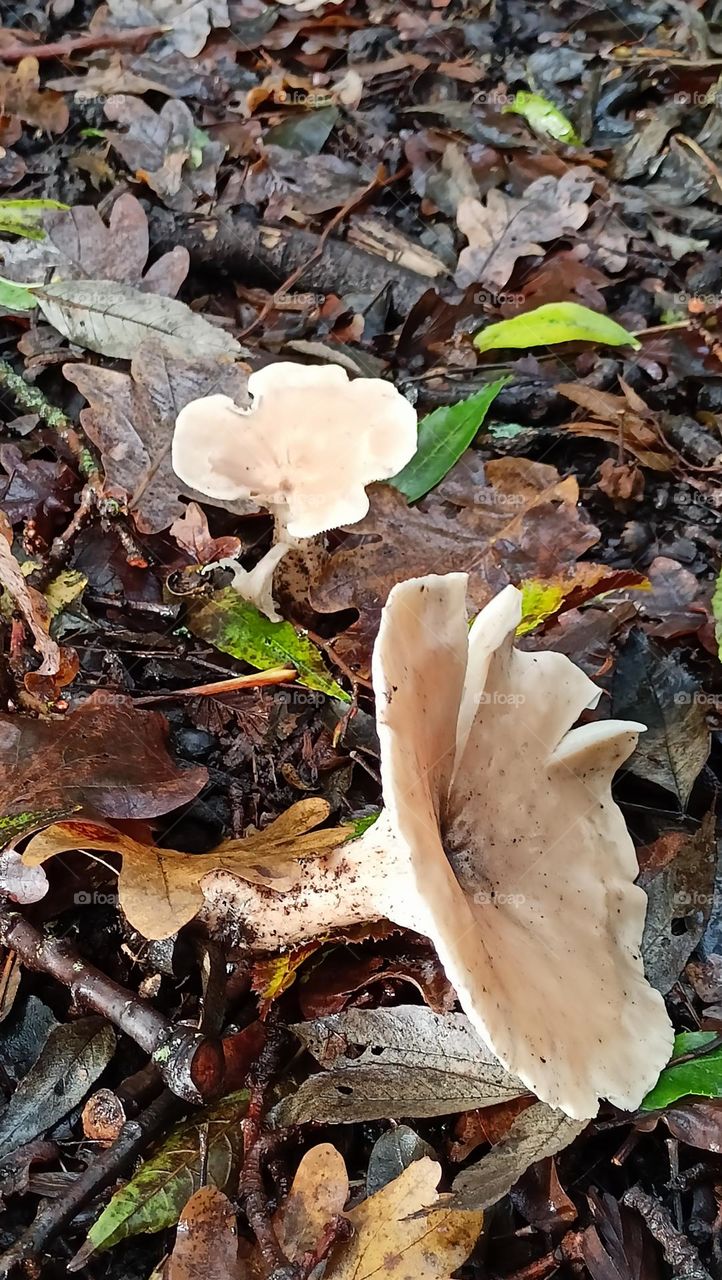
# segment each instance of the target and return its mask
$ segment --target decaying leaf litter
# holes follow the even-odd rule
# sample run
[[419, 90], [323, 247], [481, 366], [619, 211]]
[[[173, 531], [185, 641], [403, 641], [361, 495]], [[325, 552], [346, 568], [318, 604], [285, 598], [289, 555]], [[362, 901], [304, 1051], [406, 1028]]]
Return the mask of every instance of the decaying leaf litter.
[[[417, 5], [202, 3], [183, 10], [117, 0], [107, 6], [9, 6], [0, 35], [0, 244], [3, 767], [0, 1191], [3, 1207], [1, 1275], [78, 1269], [94, 1277], [283, 1276], [512, 1276], [718, 1273], [722, 980], [715, 848], [722, 613], [720, 512], [720, 16], [714, 3]], [[599, 946], [599, 991], [609, 995], [612, 972], [640, 977], [641, 892], [630, 888], [636, 861], [612, 805], [607, 836], [574, 806], [573, 772], [593, 759], [604, 807], [622, 729], [611, 719], [647, 729], [614, 782], [649, 903], [641, 951], [650, 986], [618, 987], [610, 1023], [580, 979]], [[404, 445], [398, 416], [361, 467], [376, 382], [418, 415], [418, 437]], [[542, 671], [572, 680], [562, 654], [603, 692], [597, 707], [577, 674], [577, 709], [543, 742], [561, 696], [558, 682], [542, 707]], [[310, 455], [268, 475], [262, 445], [303, 419]], [[463, 756], [451, 789], [431, 750], [456, 730], [465, 743], [472, 800], [462, 800]], [[589, 920], [608, 921], [613, 883], [625, 925], [594, 942]], [[390, 887], [355, 876], [364, 848], [378, 854]], [[465, 696], [455, 683], [467, 615], [480, 617], [470, 636]], [[199, 439], [183, 461], [172, 436], [193, 411]], [[536, 746], [522, 731], [521, 696], [540, 706]], [[225, 452], [207, 397], [224, 400], [232, 440]], [[344, 416], [345, 438], [329, 430], [321, 387]], [[250, 441], [257, 415], [257, 461], [233, 449], [233, 427]], [[423, 779], [434, 778], [436, 814], [424, 827]], [[562, 790], [553, 755], [564, 735], [569, 784]], [[595, 847], [593, 885], [573, 878]], [[488, 648], [485, 696], [473, 663]], [[555, 822], [567, 809], [582, 848]], [[400, 833], [413, 853], [408, 865], [394, 852]], [[491, 640], [502, 608], [512, 633]]]

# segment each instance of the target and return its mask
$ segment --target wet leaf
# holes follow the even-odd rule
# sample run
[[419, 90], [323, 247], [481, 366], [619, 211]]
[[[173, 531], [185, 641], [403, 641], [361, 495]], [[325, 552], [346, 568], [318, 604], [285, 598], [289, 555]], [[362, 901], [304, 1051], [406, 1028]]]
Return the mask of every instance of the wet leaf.
[[[175, 296], [188, 273], [189, 253], [180, 246], [161, 256], [144, 274], [150, 248], [147, 216], [140, 201], [129, 193], [124, 193], [114, 202], [107, 226], [94, 206], [80, 205], [70, 209], [55, 202], [36, 202], [42, 206], [51, 206], [51, 211], [38, 210], [36, 244], [20, 243], [0, 246], [4, 274], [10, 279], [26, 283], [59, 282], [75, 280], [111, 280], [139, 286], [143, 291]], [[2, 220], [2, 204], [0, 200], [0, 224]]]
[[617, 662], [612, 693], [613, 714], [623, 719], [636, 719], [647, 725], [647, 732], [641, 735], [638, 745], [628, 765], [633, 773], [666, 789], [675, 795], [682, 809], [686, 807], [694, 782], [707, 760], [710, 750], [710, 737], [697, 683], [674, 656], [666, 653], [639, 631], [634, 631], [630, 636]]
[[0, 307], [11, 313], [20, 313], [33, 310], [37, 305], [37, 300], [31, 290], [25, 288], [7, 279], [0, 277]]
[[337, 847], [348, 835], [346, 828], [311, 831], [329, 815], [329, 805], [323, 800], [310, 798], [298, 802], [263, 830], [240, 839], [225, 841], [206, 855], [192, 855], [143, 843], [108, 825], [72, 822], [57, 823], [31, 839], [22, 857], [27, 866], [38, 866], [57, 854], [75, 850], [118, 852], [124, 859], [119, 877], [119, 903], [129, 922], [147, 939], [162, 939], [173, 935], [203, 907], [203, 879], [214, 871], [225, 871], [251, 883], [263, 885], [283, 893], [298, 877], [298, 858], [319, 856]]
[[486, 327], [475, 336], [474, 345], [481, 352], [494, 349], [523, 348], [579, 341], [616, 346], [630, 346], [637, 350], [640, 345], [637, 339], [609, 317], [574, 302], [550, 303]]
[[81, 411], [81, 425], [102, 453], [107, 491], [127, 502], [142, 533], [159, 532], [187, 512], [179, 496], [203, 497], [183, 485], [171, 468], [172, 437], [177, 414], [189, 401], [214, 393], [224, 393], [241, 405], [247, 400], [247, 369], [222, 357], [176, 357], [157, 341], [147, 341], [132, 360], [130, 374], [101, 368], [93, 364], [66, 364], [62, 371], [88, 401], [90, 407]]
[[481, 1231], [484, 1216], [479, 1212], [449, 1207], [435, 1207], [435, 1191], [441, 1172], [440, 1165], [426, 1156], [409, 1166], [399, 1177], [345, 1215], [355, 1228], [352, 1240], [336, 1252], [326, 1269], [325, 1280], [368, 1280], [382, 1273], [389, 1280], [446, 1280], [469, 1256]]
[[478, 1162], [458, 1174], [452, 1185], [451, 1206], [459, 1208], [485, 1209], [493, 1205], [503, 1198], [531, 1165], [566, 1148], [584, 1129], [589, 1122], [573, 1119], [541, 1102], [536, 1102], [526, 1109], [513, 1124], [507, 1136]]
[[241, 350], [235, 339], [178, 300], [147, 293], [126, 284], [104, 280], [79, 280], [46, 285], [35, 289], [35, 296], [46, 319], [70, 342], [112, 358], [131, 360], [144, 344], [152, 340], [159, 342], [170, 355], [192, 359], [236, 354]]
[[[125, 132], [109, 131], [107, 136], [137, 181], [142, 181], [159, 196], [168, 208], [185, 212], [192, 211], [200, 199], [214, 197], [218, 167], [226, 150], [223, 144], [212, 141], [208, 134], [197, 127], [190, 109], [184, 102], [174, 99], [165, 102], [158, 113], [139, 97], [114, 92], [105, 103], [105, 115], [112, 122], [124, 126]], [[202, 0], [196, 0], [191, 8], [198, 12]], [[183, 24], [173, 22], [173, 29], [180, 30]], [[170, 8], [175, 0], [161, 0]], [[208, 354], [198, 349], [197, 354]]]
[[55, 698], [59, 690], [71, 683], [78, 671], [78, 660], [74, 650], [62, 649], [50, 635], [51, 613], [47, 602], [41, 593], [29, 586], [26, 578], [12, 552], [12, 531], [4, 512], [0, 511], [0, 586], [10, 599], [11, 608], [18, 611], [33, 637], [34, 647], [43, 660], [37, 671], [29, 672], [25, 677], [26, 688], [40, 696]]
[[648, 899], [642, 946], [642, 954], [648, 980], [665, 995], [678, 979], [689, 957], [703, 936], [713, 906], [716, 864], [715, 813], [710, 809], [694, 834], [675, 832], [664, 833], [647, 851], [640, 850], [640, 854], [658, 852], [662, 860], [661, 866], [649, 865], [640, 857], [641, 872], [640, 881]]
[[238, 1257], [238, 1243], [235, 1212], [228, 1198], [215, 1186], [203, 1186], [190, 1197], [181, 1214], [174, 1248], [166, 1266], [165, 1280], [197, 1280], [203, 1276], [215, 1276], [219, 1280], [243, 1280], [249, 1273]]
[[718, 656], [722, 662], [722, 572], [720, 572], [715, 585], [715, 589], [712, 598], [712, 609], [715, 622], [715, 636], [718, 647]]
[[292, 1030], [328, 1073], [309, 1077], [294, 1095], [284, 1099], [273, 1112], [276, 1124], [304, 1123], [311, 1120], [331, 1123], [405, 1116], [423, 1117], [449, 1114], [488, 1105], [526, 1092], [522, 1084], [505, 1071], [473, 1031], [465, 1016], [457, 1014], [438, 1015], [419, 1006], [400, 1006], [393, 1009], [353, 1009], [329, 1017], [295, 1025]]
[[341, 1215], [349, 1195], [349, 1183], [343, 1156], [330, 1144], [319, 1144], [306, 1153], [298, 1166], [289, 1195], [276, 1215], [274, 1225], [281, 1248], [291, 1262], [300, 1261], [305, 1253], [313, 1251], [322, 1238], [324, 1230], [336, 1218]]
[[0, 199], [0, 234], [11, 234], [33, 240], [42, 240], [45, 234], [43, 227], [43, 214], [49, 210], [67, 210], [68, 206], [51, 199]]
[[2, 786], [0, 790], [0, 838], [2, 843], [79, 810], [97, 817], [122, 819], [158, 816], [193, 800], [206, 782], [206, 770], [198, 766], [179, 770], [167, 752], [167, 721], [159, 713], [136, 710], [131, 700], [98, 692], [64, 718], [41, 720], [16, 715], [0, 714], [0, 762], [2, 766]]
[[227, 0], [190, 0], [179, 12], [176, 0], [109, 0], [108, 9], [113, 22], [122, 27], [160, 26], [166, 28], [165, 38], [170, 46], [191, 59], [201, 53], [212, 28], [222, 28], [230, 26]]
[[[717, 1032], [685, 1032], [675, 1036], [674, 1051], [669, 1064], [662, 1072], [656, 1085], [647, 1095], [641, 1105], [641, 1110], [656, 1110], [664, 1108], [683, 1098], [691, 1096], [710, 1098], [722, 1098], [722, 1048], [718, 1047], [707, 1053], [703, 1052], [705, 1047], [713, 1045], [720, 1039]], [[675, 1066], [675, 1059], [697, 1052], [697, 1057]]]
[[201, 1133], [207, 1130], [207, 1183], [221, 1190], [233, 1184], [233, 1176], [238, 1170], [242, 1153], [242, 1121], [246, 1114], [248, 1093], [241, 1091], [230, 1095], [211, 1107], [196, 1113], [191, 1120], [176, 1126], [159, 1148], [116, 1194], [90, 1230], [82, 1252], [87, 1257], [90, 1252], [103, 1252], [122, 1240], [140, 1233], [159, 1231], [176, 1224], [184, 1207], [200, 1185], [202, 1168]]
[[52, 133], [62, 134], [67, 128], [69, 121], [69, 109], [62, 94], [40, 88], [39, 63], [35, 57], [26, 56], [14, 67], [0, 67], [0, 100], [3, 116], [17, 116], [31, 126]]
[[477, 282], [498, 290], [507, 283], [519, 258], [543, 253], [542, 244], [581, 227], [590, 213], [586, 201], [591, 194], [594, 178], [593, 171], [584, 165], [570, 170], [560, 178], [545, 176], [538, 178], [529, 185], [520, 199], [493, 188], [487, 193], [486, 206], [472, 196], [462, 196], [457, 209], [457, 225], [470, 244], [460, 252], [455, 280], [461, 288]]
[[232, 588], [225, 588], [208, 601], [190, 608], [188, 626], [194, 634], [237, 659], [246, 662], [258, 670], [266, 670], [281, 666], [296, 668], [299, 684], [348, 703], [349, 697], [327, 671], [321, 653], [303, 632], [297, 630], [288, 622], [272, 622], [246, 601]]
[[280, 123], [268, 129], [264, 135], [264, 145], [274, 145], [298, 153], [301, 157], [319, 154], [341, 116], [337, 107], [329, 106], [316, 110], [290, 115]]
[[517, 630], [517, 635], [526, 635], [564, 610], [576, 608], [595, 599], [604, 593], [626, 587], [649, 588], [649, 582], [643, 575], [630, 570], [614, 570], [606, 566], [583, 562], [575, 567], [568, 575], [548, 580], [529, 579], [522, 582], [522, 620]]
[[402, 1174], [412, 1163], [425, 1157], [433, 1157], [435, 1152], [411, 1127], [401, 1124], [389, 1129], [376, 1141], [370, 1155], [366, 1178], [367, 1195], [373, 1195]]
[[537, 133], [574, 146], [581, 146], [581, 141], [571, 122], [551, 101], [539, 94], [526, 91], [518, 91], [510, 104], [503, 109], [507, 112], [522, 115]]
[[509, 379], [501, 378], [479, 392], [454, 405], [441, 407], [419, 421], [417, 452], [410, 461], [389, 483], [405, 495], [409, 502], [415, 502], [436, 486], [450, 470], [469, 446], [480, 429], [493, 400]]
[[641, 398], [625, 380], [619, 378], [623, 394], [617, 395], [578, 383], [561, 383], [556, 387], [558, 391], [589, 414], [591, 420], [575, 420], [563, 424], [559, 429], [577, 435], [605, 440], [617, 446], [621, 442], [626, 450], [644, 466], [656, 471], [669, 471], [675, 468], [675, 457], [667, 447], [656, 423], [655, 415]]
[[4, 1159], [13, 1151], [51, 1128], [81, 1102], [94, 1082], [106, 1068], [116, 1049], [116, 1040], [112, 1027], [100, 1018], [91, 1017], [58, 1026], [51, 1031], [38, 1059], [17, 1087], [0, 1119], [0, 1160]]

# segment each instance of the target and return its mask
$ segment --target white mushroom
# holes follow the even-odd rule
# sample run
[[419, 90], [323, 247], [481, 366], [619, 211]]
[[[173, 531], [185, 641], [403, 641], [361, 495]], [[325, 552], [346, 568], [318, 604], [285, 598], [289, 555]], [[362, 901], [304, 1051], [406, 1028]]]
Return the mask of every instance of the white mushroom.
[[470, 1022], [503, 1064], [544, 1101], [578, 1119], [595, 1115], [600, 1097], [633, 1110], [655, 1081], [672, 1048], [673, 1033], [661, 996], [646, 982], [639, 953], [647, 899], [634, 882], [638, 870], [633, 844], [610, 791], [613, 774], [634, 748], [642, 724], [607, 720], [573, 727], [583, 711], [595, 705], [601, 692], [565, 655], [517, 650], [513, 643], [520, 616], [520, 593], [510, 586], [490, 602], [468, 631], [465, 610], [466, 574], [411, 579], [394, 587], [387, 601], [373, 659], [385, 810], [365, 835], [320, 859], [303, 862], [298, 885], [280, 895], [218, 871], [203, 881], [207, 915], [218, 924], [224, 916], [241, 921], [245, 939], [259, 949], [277, 949], [353, 923], [384, 917], [431, 937]]
[[174, 470], [184, 482], [218, 500], [255, 499], [275, 515], [276, 543], [250, 575], [235, 564], [233, 586], [275, 619], [271, 589], [273, 572], [281, 556], [297, 540], [361, 520], [370, 507], [364, 486], [393, 476], [404, 467], [416, 450], [417, 415], [410, 403], [389, 383], [381, 379], [350, 379], [342, 366], [307, 366], [280, 361], [251, 374], [247, 383], [253, 406], [244, 409], [222, 394], [193, 400], [179, 412], [174, 433], [172, 458]]

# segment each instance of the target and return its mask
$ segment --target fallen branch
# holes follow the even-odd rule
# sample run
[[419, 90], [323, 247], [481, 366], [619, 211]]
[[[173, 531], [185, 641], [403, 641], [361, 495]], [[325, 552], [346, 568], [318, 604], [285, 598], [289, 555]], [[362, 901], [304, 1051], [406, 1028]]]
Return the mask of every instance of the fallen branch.
[[414, 304], [433, 284], [428, 278], [402, 267], [391, 268], [389, 262], [340, 240], [291, 227], [265, 225], [241, 214], [192, 220], [184, 224], [178, 217], [157, 210], [150, 224], [153, 248], [160, 254], [179, 245], [189, 250], [194, 267], [242, 277], [244, 284], [263, 283], [276, 292], [290, 277], [305, 290], [342, 295], [348, 292], [378, 294], [388, 285], [391, 289], [394, 306], [399, 313], [406, 314]]
[[633, 1187], [624, 1194], [623, 1203], [638, 1212], [646, 1224], [650, 1232], [662, 1247], [665, 1259], [669, 1265], [676, 1280], [711, 1280], [710, 1274], [702, 1264], [697, 1250], [690, 1240], [675, 1227], [667, 1210], [653, 1197], [638, 1187]]
[[152, 1058], [168, 1088], [185, 1101], [196, 1103], [217, 1095], [223, 1089], [224, 1057], [220, 1043], [183, 1024], [173, 1025], [150, 1005], [104, 975], [65, 942], [46, 937], [18, 913], [0, 910], [0, 943], [15, 952], [26, 967], [49, 974], [68, 988], [75, 1002], [96, 1012], [110, 1021], [138, 1044]]

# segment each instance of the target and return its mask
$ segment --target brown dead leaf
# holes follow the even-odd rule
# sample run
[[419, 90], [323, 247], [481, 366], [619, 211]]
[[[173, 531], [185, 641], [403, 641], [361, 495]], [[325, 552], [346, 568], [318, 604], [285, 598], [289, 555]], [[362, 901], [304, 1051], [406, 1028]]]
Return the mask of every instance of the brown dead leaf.
[[119, 902], [130, 924], [149, 940], [170, 937], [193, 918], [203, 906], [203, 878], [218, 869], [281, 893], [291, 887], [298, 875], [297, 859], [328, 853], [349, 835], [347, 828], [311, 831], [328, 816], [329, 806], [324, 800], [311, 798], [298, 802], [262, 831], [238, 840], [226, 840], [206, 855], [193, 855], [142, 843], [111, 826], [71, 821], [54, 824], [31, 840], [23, 856], [27, 866], [36, 866], [58, 854], [75, 850], [116, 852], [122, 855], [122, 869], [119, 875]]
[[598, 438], [622, 446], [644, 466], [657, 471], [669, 471], [675, 468], [674, 458], [665, 447], [662, 436], [656, 427], [654, 415], [645, 403], [624, 380], [620, 379], [623, 395], [618, 395], [598, 390], [581, 383], [562, 383], [557, 385], [556, 390], [592, 415], [592, 420], [572, 421], [562, 424], [559, 429], [573, 434]]
[[283, 1252], [291, 1262], [300, 1261], [305, 1253], [313, 1251], [322, 1238], [325, 1228], [341, 1215], [349, 1195], [349, 1182], [343, 1157], [330, 1143], [317, 1145], [306, 1153], [298, 1167], [290, 1193], [274, 1219], [274, 1227]]
[[311, 585], [310, 602], [318, 612], [358, 609], [360, 620], [333, 643], [338, 655], [365, 676], [382, 607], [393, 585], [405, 579], [430, 573], [469, 571], [469, 601], [478, 610], [506, 584], [532, 578], [551, 578], [561, 573], [598, 540], [598, 532], [578, 507], [578, 484], [572, 476], [562, 480], [554, 467], [518, 458], [501, 458], [482, 466], [472, 453], [459, 462], [423, 505], [409, 507], [403, 496], [390, 486], [376, 485], [369, 488], [370, 512], [363, 520], [348, 530], [350, 537], [328, 558]]
[[3, 781], [0, 790], [0, 833], [4, 841], [79, 810], [94, 817], [117, 819], [156, 817], [193, 800], [207, 780], [206, 769], [196, 766], [180, 770], [167, 751], [168, 725], [161, 713], [137, 710], [130, 699], [96, 692], [66, 718], [38, 720], [16, 715], [0, 714], [0, 761]]
[[52, 133], [62, 133], [67, 129], [69, 121], [69, 111], [63, 95], [46, 89], [40, 89], [38, 60], [31, 55], [22, 59], [15, 68], [0, 68], [0, 100], [3, 115], [10, 117], [16, 116], [32, 127]]
[[224, 358], [205, 357], [192, 360], [174, 358], [159, 344], [147, 342], [133, 359], [129, 374], [90, 365], [66, 364], [63, 371], [67, 379], [75, 384], [91, 405], [81, 412], [81, 422], [90, 439], [101, 449], [108, 491], [127, 501], [141, 533], [154, 533], [165, 528], [186, 512], [179, 495], [209, 501], [206, 497], [186, 488], [178, 479], [171, 466], [171, 445], [176, 416], [190, 400], [216, 393], [227, 394], [240, 405], [247, 401], [247, 369]]
[[331, 1257], [324, 1280], [364, 1280], [381, 1275], [387, 1280], [446, 1280], [469, 1256], [481, 1232], [483, 1217], [482, 1212], [435, 1207], [437, 1186], [441, 1172], [440, 1165], [427, 1156], [413, 1163], [397, 1178], [346, 1215], [354, 1228], [354, 1237]]
[[94, 206], [81, 205], [69, 210], [48, 210], [43, 219], [45, 238], [38, 240], [19, 239], [16, 243], [0, 245], [3, 263], [2, 272], [8, 279], [30, 283], [87, 279], [127, 282], [147, 291], [172, 297], [176, 295], [188, 272], [190, 258], [187, 249], [178, 246], [163, 256], [143, 275], [149, 252], [149, 233], [147, 216], [140, 202], [131, 193], [125, 193], [114, 203], [107, 226]]
[[488, 192], [485, 205], [470, 196], [463, 196], [457, 208], [457, 225], [470, 244], [460, 252], [455, 280], [460, 288], [477, 283], [499, 288], [507, 284], [518, 258], [543, 253], [543, 244], [580, 228], [587, 219], [589, 211], [586, 201], [592, 190], [595, 175], [588, 167], [583, 166], [568, 170], [561, 178], [544, 176], [531, 183], [520, 199], [494, 188]]
[[188, 106], [179, 100], [170, 99], [157, 113], [141, 99], [129, 95], [115, 94], [105, 103], [106, 118], [127, 128], [125, 132], [109, 132], [107, 136], [135, 178], [146, 183], [161, 199], [167, 207], [177, 211], [191, 212], [201, 198], [214, 198], [217, 173], [225, 148], [198, 130]]
[[180, 547], [192, 557], [197, 564], [209, 564], [222, 558], [236, 556], [242, 545], [241, 540], [233, 536], [215, 538], [211, 535], [205, 513], [198, 503], [192, 502], [184, 509], [184, 514], [171, 525], [170, 532]]
[[644, 475], [636, 465], [625, 463], [620, 463], [611, 458], [606, 458], [599, 467], [599, 479], [597, 483], [598, 489], [614, 502], [626, 503], [631, 502], [641, 502], [644, 496]]
[[42, 661], [39, 669], [25, 674], [24, 681], [27, 690], [39, 697], [54, 699], [61, 688], [70, 684], [77, 674], [79, 665], [77, 655], [73, 650], [61, 648], [50, 635], [51, 613], [46, 600], [42, 594], [30, 586], [12, 552], [12, 528], [4, 512], [0, 510], [0, 585], [8, 594], [13, 606], [21, 616], [33, 637], [35, 650], [41, 655]]
[[229, 1200], [215, 1185], [200, 1187], [187, 1202], [179, 1219], [175, 1245], [165, 1268], [164, 1280], [197, 1280], [201, 1277], [214, 1277], [218, 1280], [244, 1280], [248, 1273], [246, 1266], [239, 1260], [235, 1213]]

